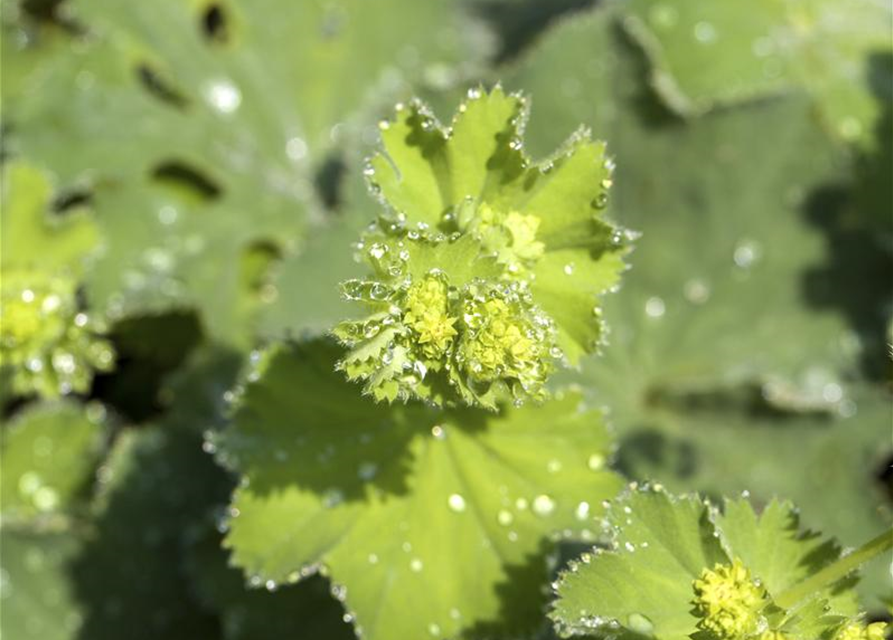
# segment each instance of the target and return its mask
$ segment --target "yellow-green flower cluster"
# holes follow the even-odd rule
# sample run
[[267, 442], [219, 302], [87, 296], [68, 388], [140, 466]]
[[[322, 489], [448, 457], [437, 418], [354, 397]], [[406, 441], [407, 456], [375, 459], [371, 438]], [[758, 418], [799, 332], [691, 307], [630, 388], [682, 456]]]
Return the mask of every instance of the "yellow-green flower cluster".
[[859, 622], [854, 622], [846, 625], [838, 631], [833, 640], [885, 640], [888, 627], [887, 623], [881, 622], [866, 624]]
[[439, 359], [447, 350], [457, 332], [454, 326], [458, 318], [448, 316], [447, 287], [442, 278], [428, 276], [410, 287], [406, 294], [405, 305], [406, 310], [403, 316], [403, 322], [415, 332], [417, 341], [426, 358]]
[[35, 393], [48, 398], [72, 392], [87, 392], [95, 371], [107, 371], [113, 366], [114, 354], [110, 344], [98, 335], [100, 328], [88, 315], [78, 310], [75, 284], [71, 279], [61, 276], [48, 277], [35, 271], [5, 273], [0, 291], [0, 366], [10, 377], [12, 391], [24, 395]]
[[337, 366], [352, 380], [366, 381], [366, 390], [377, 398], [390, 400], [417, 397], [440, 403], [455, 404], [457, 400], [494, 409], [499, 400], [543, 399], [546, 378], [553, 368], [553, 359], [558, 355], [551, 321], [533, 307], [524, 284], [503, 282], [500, 278], [478, 279], [459, 287], [454, 286], [442, 270], [435, 268], [413, 279], [409, 274], [396, 283], [369, 281], [348, 281], [341, 286], [345, 296], [368, 305], [374, 312], [362, 320], [341, 322], [332, 333], [350, 350]]
[[496, 254], [498, 260], [512, 271], [516, 271], [528, 266], [544, 253], [544, 244], [536, 239], [540, 221], [536, 216], [522, 214], [516, 211], [503, 211], [492, 208], [488, 203], [481, 203], [469, 228], [480, 240], [484, 250]]
[[766, 590], [753, 580], [749, 571], [739, 559], [735, 559], [731, 564], [716, 564], [713, 569], [704, 569], [699, 578], [693, 582], [695, 597], [693, 602], [694, 612], [700, 619], [697, 624], [698, 628], [708, 633], [716, 640], [743, 640], [756, 634], [763, 619], [762, 612], [768, 601]]
[[532, 391], [538, 388], [544, 378], [549, 356], [547, 348], [531, 319], [520, 311], [516, 306], [499, 297], [491, 297], [483, 301], [472, 297], [465, 302], [463, 312], [463, 325], [465, 329], [460, 348], [460, 361], [464, 363], [471, 381], [489, 383], [501, 377], [517, 379], [525, 391]]

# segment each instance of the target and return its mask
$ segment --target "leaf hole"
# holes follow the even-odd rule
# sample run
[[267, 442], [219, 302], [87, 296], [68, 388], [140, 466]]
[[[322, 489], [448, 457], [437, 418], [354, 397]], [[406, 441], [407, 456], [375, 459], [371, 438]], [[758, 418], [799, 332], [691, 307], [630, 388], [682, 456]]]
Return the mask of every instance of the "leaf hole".
[[259, 294], [263, 297], [271, 291], [272, 271], [274, 265], [282, 259], [282, 250], [275, 242], [268, 239], [257, 239], [249, 244], [242, 252], [240, 260], [240, 270], [241, 282], [244, 289], [253, 294]]
[[229, 22], [226, 13], [220, 5], [215, 3], [208, 6], [203, 13], [201, 17], [201, 25], [202, 31], [207, 40], [214, 43], [223, 44], [229, 41], [230, 37], [229, 28]]
[[92, 192], [85, 188], [74, 187], [69, 189], [62, 190], [56, 195], [51, 204], [51, 212], [58, 215], [64, 215], [69, 213], [82, 207], [87, 207], [91, 205], [93, 198]]
[[152, 171], [152, 176], [156, 181], [195, 196], [204, 200], [213, 200], [220, 197], [222, 193], [221, 187], [205, 174], [183, 162], [172, 160], [159, 165]]
[[893, 502], [893, 454], [890, 454], [885, 457], [876, 474], [876, 478], [889, 501]]
[[152, 69], [149, 65], [145, 63], [137, 65], [136, 72], [139, 80], [146, 91], [159, 100], [165, 103], [178, 108], [185, 108], [188, 104], [187, 99], [179, 92], [156, 71]]
[[320, 199], [326, 208], [331, 211], [338, 209], [341, 203], [340, 191], [343, 184], [347, 167], [343, 159], [338, 156], [332, 156], [327, 159], [319, 168], [316, 172], [314, 183]]

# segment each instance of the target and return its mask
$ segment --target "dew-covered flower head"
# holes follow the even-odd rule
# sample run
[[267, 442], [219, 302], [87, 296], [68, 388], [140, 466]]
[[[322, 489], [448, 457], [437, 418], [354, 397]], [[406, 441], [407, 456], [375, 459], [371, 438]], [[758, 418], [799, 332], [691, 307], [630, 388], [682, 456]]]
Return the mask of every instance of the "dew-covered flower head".
[[0, 293], [0, 368], [9, 371], [13, 392], [24, 395], [35, 393], [49, 398], [71, 392], [87, 392], [95, 371], [108, 371], [113, 363], [114, 355], [110, 344], [99, 335], [103, 327], [78, 307], [75, 284], [72, 279], [61, 275], [51, 276], [35, 271], [4, 272]]
[[524, 152], [520, 141], [527, 114], [527, 100], [495, 89], [491, 92], [472, 91], [448, 128], [441, 125], [421, 102], [398, 106], [396, 119], [382, 124], [383, 152], [370, 160], [367, 175], [371, 189], [386, 209], [357, 245], [360, 257], [372, 268], [369, 277], [342, 283], [343, 296], [365, 305], [366, 316], [339, 324], [333, 333], [349, 350], [338, 366], [352, 379], [362, 381], [368, 393], [386, 400], [418, 398], [438, 404], [463, 404], [495, 408], [500, 401], [520, 402], [545, 398], [545, 382], [560, 363], [573, 363], [599, 346], [603, 332], [599, 312], [600, 296], [617, 284], [629, 237], [603, 218], [612, 167], [603, 143], [590, 141], [588, 132], [579, 131], [551, 158], [537, 165]]
[[762, 620], [762, 612], [768, 602], [768, 597], [764, 588], [755, 581], [740, 559], [736, 559], [730, 564], [717, 564], [711, 569], [704, 569], [700, 576], [692, 583], [695, 596], [693, 601], [694, 613], [699, 617], [698, 628], [708, 633], [716, 640], [742, 640], [756, 633]]

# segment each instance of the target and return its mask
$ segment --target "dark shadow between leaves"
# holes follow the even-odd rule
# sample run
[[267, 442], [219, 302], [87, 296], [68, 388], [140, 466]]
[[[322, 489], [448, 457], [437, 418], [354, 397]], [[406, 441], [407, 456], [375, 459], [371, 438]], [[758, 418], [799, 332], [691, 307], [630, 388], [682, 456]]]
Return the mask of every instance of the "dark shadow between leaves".
[[111, 332], [111, 338], [117, 355], [114, 373], [95, 375], [89, 398], [99, 400], [112, 407], [130, 422], [139, 423], [159, 414], [163, 408], [159, 394], [163, 377], [178, 368], [201, 339], [201, 331], [197, 317], [190, 312], [173, 312], [164, 314], [128, 318], [114, 325]]
[[434, 438], [433, 427], [447, 422], [466, 431], [478, 431], [486, 428], [488, 414], [482, 410], [442, 410], [416, 402], [387, 404], [363, 395], [361, 386], [349, 381], [334, 367], [345, 351], [330, 339], [319, 338], [308, 341], [286, 343], [276, 348], [265, 365], [263, 377], [247, 385], [231, 427], [222, 431], [217, 438], [220, 462], [234, 468], [249, 479], [252, 493], [258, 495], [274, 494], [295, 486], [317, 493], [328, 503], [367, 500], [371, 491], [405, 496], [409, 492], [408, 479], [414, 465], [413, 443], [419, 438]]
[[181, 428], [166, 426], [134, 433], [126, 458], [112, 461], [115, 477], [106, 502], [80, 553], [69, 566], [74, 595], [85, 615], [79, 636], [84, 640], [133, 640], [165, 638], [170, 640], [219, 637], [217, 619], [193, 600], [188, 581], [183, 573], [182, 543], [206, 525], [208, 511], [226, 503], [232, 486], [231, 479], [201, 450], [201, 435]]
[[280, 585], [272, 592], [261, 586], [253, 588], [246, 586], [244, 573], [231, 565], [228, 551], [221, 547], [221, 535], [209, 527], [204, 536], [188, 545], [186, 567], [198, 599], [208, 609], [218, 613], [226, 640], [263, 640], [269, 638], [289, 638], [293, 640], [351, 640], [355, 638], [352, 627], [343, 620], [345, 612], [343, 605], [332, 596], [330, 581], [318, 575], [310, 576], [293, 585]]
[[630, 433], [623, 435], [620, 441], [615, 466], [619, 472], [631, 479], [644, 480], [655, 477], [666, 477], [684, 479], [693, 476], [698, 467], [698, 455], [695, 445], [690, 441], [679, 439], [672, 439], [657, 429], [645, 427], [637, 429], [633, 429]]
[[890, 87], [893, 80], [893, 55], [876, 53], [868, 59], [866, 81], [881, 109], [871, 150], [859, 154], [855, 160], [855, 175], [848, 184], [826, 186], [812, 192], [805, 203], [804, 214], [809, 222], [820, 229], [827, 239], [828, 257], [824, 265], [815, 265], [804, 277], [803, 289], [806, 301], [817, 308], [837, 310], [844, 315], [862, 343], [862, 368], [870, 379], [887, 381], [889, 374], [889, 363], [886, 344], [889, 309], [893, 288], [893, 190], [889, 179], [893, 172], [893, 98]]
[[498, 64], [504, 63], [514, 58], [527, 47], [556, 20], [573, 12], [586, 10], [596, 5], [599, 0], [527, 0], [523, 2], [500, 0], [485, 0], [471, 4], [471, 10], [491, 26], [499, 35], [500, 45], [493, 58], [494, 62]]

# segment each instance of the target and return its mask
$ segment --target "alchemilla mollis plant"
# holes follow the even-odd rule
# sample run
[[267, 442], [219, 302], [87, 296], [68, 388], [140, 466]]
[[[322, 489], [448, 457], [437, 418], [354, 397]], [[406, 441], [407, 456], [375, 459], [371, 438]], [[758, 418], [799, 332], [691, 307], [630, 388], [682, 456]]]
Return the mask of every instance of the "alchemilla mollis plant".
[[499, 401], [522, 402], [546, 398], [546, 382], [557, 366], [577, 363], [582, 355], [596, 350], [604, 337], [599, 298], [617, 284], [631, 236], [603, 216], [612, 183], [613, 163], [603, 142], [592, 140], [588, 131], [581, 129], [548, 159], [535, 163], [524, 150], [522, 138], [529, 107], [526, 99], [497, 88], [488, 93], [473, 89], [448, 126], [443, 126], [420, 100], [397, 106], [396, 118], [380, 123], [383, 151], [370, 160], [365, 175], [385, 210], [356, 246], [371, 270], [370, 276], [342, 283], [344, 296], [361, 304], [368, 315], [338, 324], [333, 333], [349, 350], [338, 366], [376, 399], [421, 399], [439, 405], [466, 405], [495, 409]]
[[[546, 163], [533, 163], [522, 150], [526, 100], [497, 89], [470, 92], [449, 128], [443, 128], [420, 101], [397, 107], [397, 119], [382, 123], [383, 152], [371, 159], [366, 178], [385, 209], [356, 246], [372, 274], [340, 285], [345, 299], [360, 303], [367, 315], [340, 323], [333, 331], [342, 348], [325, 341], [275, 347], [258, 354], [235, 406], [234, 425], [208, 441], [220, 462], [240, 475], [224, 543], [254, 585], [273, 590], [319, 572], [329, 578], [358, 637], [460, 637], [498, 613], [498, 584], [515, 580], [513, 568], [567, 537], [598, 544], [555, 585], [558, 598], [552, 616], [560, 633], [676, 640], [785, 640], [874, 638], [884, 625], [863, 623], [849, 571], [893, 543], [889, 534], [849, 557], [835, 544], [801, 532], [792, 506], [773, 502], [758, 517], [745, 500], [727, 502], [721, 511], [696, 497], [672, 498], [658, 486], [634, 487], [613, 502], [623, 483], [606, 465], [613, 447], [601, 413], [586, 408], [578, 389], [546, 390], [552, 370], [596, 348], [604, 330], [599, 318], [600, 295], [617, 283], [630, 238], [603, 217], [612, 166], [602, 145], [580, 132]], [[515, 620], [518, 632], [531, 622]]]
[[0, 636], [12, 640], [557, 640], [890, 640], [893, 495], [890, 426], [891, 251], [891, 8], [878, 1], [542, 0], [284, 0], [118, 3], [102, 0], [1, 0], [0, 5], [0, 413]]

